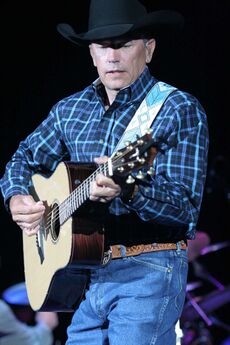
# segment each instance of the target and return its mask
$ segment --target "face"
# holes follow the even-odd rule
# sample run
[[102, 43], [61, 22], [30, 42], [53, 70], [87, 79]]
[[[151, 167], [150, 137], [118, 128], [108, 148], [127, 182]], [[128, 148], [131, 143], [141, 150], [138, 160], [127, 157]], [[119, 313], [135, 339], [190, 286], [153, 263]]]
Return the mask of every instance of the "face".
[[94, 65], [97, 69], [100, 78], [106, 89], [107, 93], [116, 93], [121, 89], [133, 83], [140, 75], [143, 71], [147, 63], [151, 62], [152, 55], [155, 48], [155, 39], [148, 40], [138, 39], [137, 40], [127, 41], [117, 40], [109, 41], [105, 41], [98, 43], [90, 43], [90, 53], [92, 57]]

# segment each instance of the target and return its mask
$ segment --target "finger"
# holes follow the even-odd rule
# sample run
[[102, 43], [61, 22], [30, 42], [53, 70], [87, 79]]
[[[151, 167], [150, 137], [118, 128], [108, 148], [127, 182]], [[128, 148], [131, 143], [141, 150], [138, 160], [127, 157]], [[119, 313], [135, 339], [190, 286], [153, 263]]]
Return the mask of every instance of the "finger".
[[113, 200], [113, 198], [105, 197], [98, 197], [96, 198], [91, 198], [91, 201], [101, 202], [102, 203], [107, 203]]
[[30, 237], [30, 236], [34, 236], [38, 231], [39, 230], [39, 226], [36, 227], [32, 229], [24, 227], [22, 227], [22, 229], [26, 235]]
[[32, 205], [28, 205], [22, 206], [18, 210], [13, 213], [17, 214], [35, 214], [40, 212], [44, 213], [45, 209], [45, 206], [42, 204], [36, 204]]
[[107, 203], [111, 201], [112, 200], [105, 197], [101, 197], [101, 199], [100, 197], [98, 201], [102, 203]]
[[37, 214], [41, 215], [42, 214], [45, 212], [45, 206], [41, 205], [32, 205], [30, 206], [26, 205], [22, 205], [19, 207], [12, 207], [11, 209], [11, 213], [14, 218], [14, 216], [27, 215], [34, 215], [36, 217]]
[[105, 198], [107, 200], [105, 201], [110, 201], [121, 194], [121, 190], [120, 186], [116, 186], [115, 188], [112, 188], [104, 186], [99, 186], [94, 183], [93, 183], [91, 187], [90, 194], [90, 200], [94, 201], [98, 201], [100, 197], [101, 198]]
[[36, 221], [31, 223], [19, 221], [15, 222], [22, 228], [26, 228], [31, 229], [35, 228], [40, 225], [41, 221], [41, 219], [39, 219]]
[[98, 186], [108, 187], [109, 188], [116, 189], [120, 189], [120, 186], [114, 182], [114, 180], [110, 178], [105, 176], [102, 174], [98, 174], [96, 177], [96, 182]]
[[95, 163], [98, 164], [102, 164], [108, 161], [108, 156], [101, 156], [103, 157], [98, 157], [94, 159]]
[[39, 212], [41, 213], [24, 214], [12, 214], [12, 219], [16, 222], [24, 222], [30, 224], [41, 221], [43, 214], [43, 212]]
[[45, 206], [44, 206], [42, 201], [35, 202], [32, 196], [30, 195], [16, 195], [10, 198], [10, 209], [11, 213], [31, 213], [40, 211], [45, 209]]

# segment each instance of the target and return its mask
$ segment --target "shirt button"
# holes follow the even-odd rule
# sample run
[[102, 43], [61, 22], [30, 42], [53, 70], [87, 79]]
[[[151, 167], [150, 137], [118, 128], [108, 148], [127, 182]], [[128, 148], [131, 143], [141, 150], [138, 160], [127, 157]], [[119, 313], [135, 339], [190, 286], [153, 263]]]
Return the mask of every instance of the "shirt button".
[[171, 198], [168, 196], [167, 195], [166, 200], [170, 201]]
[[102, 140], [101, 138], [99, 141], [100, 144], [103, 144], [104, 142], [103, 138]]

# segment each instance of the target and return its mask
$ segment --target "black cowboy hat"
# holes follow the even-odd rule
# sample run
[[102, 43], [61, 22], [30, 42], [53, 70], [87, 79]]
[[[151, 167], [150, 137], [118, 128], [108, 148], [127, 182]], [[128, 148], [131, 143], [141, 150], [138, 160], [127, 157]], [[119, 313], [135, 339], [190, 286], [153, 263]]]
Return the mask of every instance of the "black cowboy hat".
[[127, 36], [130, 37], [144, 37], [153, 35], [156, 36], [161, 32], [165, 32], [167, 30], [174, 30], [181, 29], [183, 26], [184, 20], [182, 15], [176, 11], [168, 10], [160, 10], [148, 13], [144, 6], [137, 0], [91, 0], [89, 15], [88, 30], [89, 31], [77, 34], [73, 28], [73, 27], [65, 23], [61, 23], [57, 25], [57, 29], [60, 34], [69, 40], [79, 45], [87, 45], [92, 42], [119, 37]]

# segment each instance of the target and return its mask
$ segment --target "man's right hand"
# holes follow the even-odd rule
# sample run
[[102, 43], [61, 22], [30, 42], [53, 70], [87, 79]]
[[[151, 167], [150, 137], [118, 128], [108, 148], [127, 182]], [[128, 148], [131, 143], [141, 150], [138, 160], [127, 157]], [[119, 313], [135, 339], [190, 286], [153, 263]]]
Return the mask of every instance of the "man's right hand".
[[36, 202], [31, 195], [15, 195], [10, 198], [9, 206], [11, 213], [13, 221], [15, 221], [24, 232], [29, 236], [36, 234], [39, 228], [39, 225], [42, 219], [42, 217], [45, 211], [45, 207], [42, 201]]

